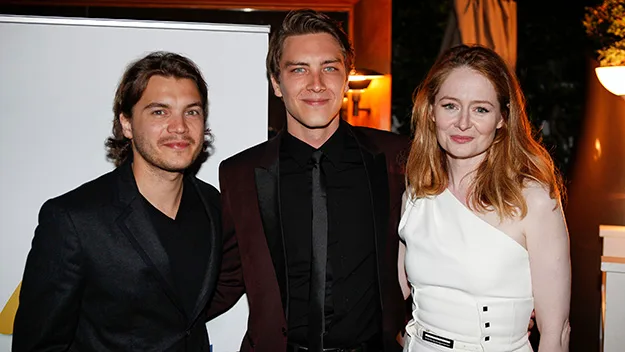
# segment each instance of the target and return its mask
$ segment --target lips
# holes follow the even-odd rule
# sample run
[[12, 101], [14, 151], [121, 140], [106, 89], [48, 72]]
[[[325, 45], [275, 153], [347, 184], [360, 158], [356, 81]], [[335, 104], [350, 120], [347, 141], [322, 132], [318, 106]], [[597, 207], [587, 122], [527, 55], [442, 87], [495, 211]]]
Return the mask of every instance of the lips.
[[449, 138], [453, 141], [457, 143], [462, 144], [471, 142], [474, 138], [469, 136], [455, 135], [453, 135]]
[[302, 99], [303, 102], [308, 105], [313, 106], [321, 106], [325, 104], [330, 100], [328, 99]]
[[166, 146], [173, 149], [183, 149], [189, 146], [189, 144], [185, 142], [178, 142], [176, 143], [169, 143], [163, 144]]
[[180, 150], [184, 149], [188, 147], [192, 144], [191, 141], [183, 140], [168, 140], [170, 141], [165, 141], [161, 143], [163, 146], [176, 150]]

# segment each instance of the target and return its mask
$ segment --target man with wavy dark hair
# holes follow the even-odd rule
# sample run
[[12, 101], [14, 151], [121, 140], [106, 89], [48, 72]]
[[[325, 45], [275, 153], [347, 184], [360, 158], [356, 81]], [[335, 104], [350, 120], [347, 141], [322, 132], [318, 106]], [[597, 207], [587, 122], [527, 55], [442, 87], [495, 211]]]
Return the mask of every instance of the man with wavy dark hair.
[[348, 38], [339, 25], [323, 14], [310, 10], [298, 10], [288, 14], [270, 40], [266, 65], [274, 93], [285, 103], [287, 128], [270, 140], [246, 150], [224, 161], [219, 168], [225, 238], [222, 271], [217, 291], [208, 313], [213, 316], [231, 307], [245, 291], [249, 304], [248, 330], [240, 351], [282, 352], [289, 351], [362, 351], [373, 352], [402, 350], [396, 339], [405, 324], [404, 302], [398, 280], [397, 264], [399, 240], [397, 234], [401, 196], [404, 189], [403, 163], [398, 155], [408, 147], [408, 140], [388, 132], [352, 126], [340, 119], [339, 114], [354, 54]]
[[132, 140], [124, 135], [121, 117], [125, 116], [132, 119], [132, 109], [140, 98], [147, 85], [150, 78], [154, 75], [160, 75], [182, 79], [189, 79], [196, 85], [200, 98], [200, 106], [204, 119], [205, 136], [200, 154], [195, 163], [200, 164], [206, 161], [212, 147], [212, 136], [207, 126], [208, 118], [208, 90], [202, 74], [193, 62], [187, 58], [173, 53], [163, 52], [153, 52], [142, 60], [138, 61], [126, 71], [116, 92], [113, 109], [114, 116], [112, 134], [106, 141], [107, 153], [107, 158], [117, 166], [121, 166], [132, 153]]
[[189, 59], [173, 53], [154, 52], [129, 65], [118, 87], [115, 98], [113, 136], [107, 140], [108, 156], [117, 166], [115, 170], [45, 203], [39, 213], [39, 221], [27, 260], [13, 334], [13, 351], [210, 351], [210, 346], [205, 325], [206, 305], [215, 288], [221, 257], [221, 226], [219, 194], [214, 187], [197, 179], [190, 170], [210, 143], [206, 137], [207, 87], [198, 67]]

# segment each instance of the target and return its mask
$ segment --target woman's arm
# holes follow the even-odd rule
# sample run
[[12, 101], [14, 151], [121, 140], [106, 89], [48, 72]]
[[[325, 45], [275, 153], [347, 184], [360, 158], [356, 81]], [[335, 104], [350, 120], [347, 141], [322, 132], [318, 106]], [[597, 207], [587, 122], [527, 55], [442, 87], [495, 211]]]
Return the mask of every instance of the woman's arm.
[[400, 241], [399, 243], [398, 262], [398, 277], [400, 286], [403, 294], [404, 300], [406, 300], [410, 294], [410, 287], [407, 278], [405, 268], [405, 252], [406, 248], [404, 243]]
[[[398, 268], [398, 279], [403, 295], [405, 301], [410, 294], [410, 287], [408, 282], [406, 273], [405, 268], [405, 254], [406, 248], [404, 244], [400, 238], [399, 244], [398, 255], [398, 260], [397, 264]], [[409, 196], [407, 191], [405, 191], [402, 196], [402, 204], [400, 214], [400, 220], [403, 215], [405, 211], [406, 205], [407, 200]]]
[[535, 186], [524, 190], [528, 208], [527, 216], [523, 220], [523, 224], [529, 256], [537, 324], [541, 335], [538, 352], [561, 352], [568, 351], [569, 333], [570, 335], [569, 315], [571, 288], [571, 271], [568, 233], [560, 202], [550, 198], [547, 190], [541, 187]]

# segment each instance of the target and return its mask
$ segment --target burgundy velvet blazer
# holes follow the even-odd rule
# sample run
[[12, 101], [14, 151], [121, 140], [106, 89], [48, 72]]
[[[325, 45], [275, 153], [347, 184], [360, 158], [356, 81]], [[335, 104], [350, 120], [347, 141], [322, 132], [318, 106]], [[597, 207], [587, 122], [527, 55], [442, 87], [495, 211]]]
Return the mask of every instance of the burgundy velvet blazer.
[[[219, 169], [224, 237], [224, 246], [222, 268], [216, 292], [209, 308], [209, 318], [219, 315], [234, 305], [243, 293], [247, 294], [249, 306], [248, 329], [241, 345], [241, 351], [280, 352], [286, 351], [287, 329], [285, 310], [287, 306], [286, 281], [287, 276], [280, 213], [279, 180], [279, 149], [281, 133], [272, 139], [242, 152], [222, 162]], [[386, 351], [401, 351], [395, 337], [404, 328], [406, 321], [406, 310], [397, 275], [397, 259], [399, 238], [397, 232], [401, 206], [401, 197], [404, 190], [404, 167], [409, 142], [407, 138], [388, 132], [373, 129], [351, 126], [346, 123], [347, 130], [356, 138], [361, 151], [370, 185], [372, 207], [374, 216], [380, 299], [383, 315], [384, 342]]]

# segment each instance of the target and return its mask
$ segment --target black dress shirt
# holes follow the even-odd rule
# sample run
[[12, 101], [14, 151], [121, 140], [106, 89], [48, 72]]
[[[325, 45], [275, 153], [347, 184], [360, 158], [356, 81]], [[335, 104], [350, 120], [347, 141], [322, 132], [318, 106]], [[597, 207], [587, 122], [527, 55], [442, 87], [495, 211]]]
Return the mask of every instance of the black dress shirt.
[[[341, 126], [325, 144], [319, 148], [325, 153], [321, 163], [326, 185], [328, 217], [328, 260], [326, 282], [325, 314], [326, 318], [325, 347], [349, 347], [368, 340], [381, 331], [381, 313], [377, 274], [374, 225], [369, 184], [360, 149], [355, 139]], [[288, 271], [288, 341], [307, 346], [310, 274], [312, 245], [311, 156], [315, 149], [286, 132], [281, 142], [280, 153], [280, 203]]]
[[160, 240], [168, 255], [175, 287], [188, 316], [192, 314], [204, 277], [209, 250], [209, 241], [206, 231], [210, 226], [209, 220], [202, 202], [192, 183], [185, 181], [180, 205], [175, 220], [170, 218], [154, 207], [144, 198], [152, 222]]

